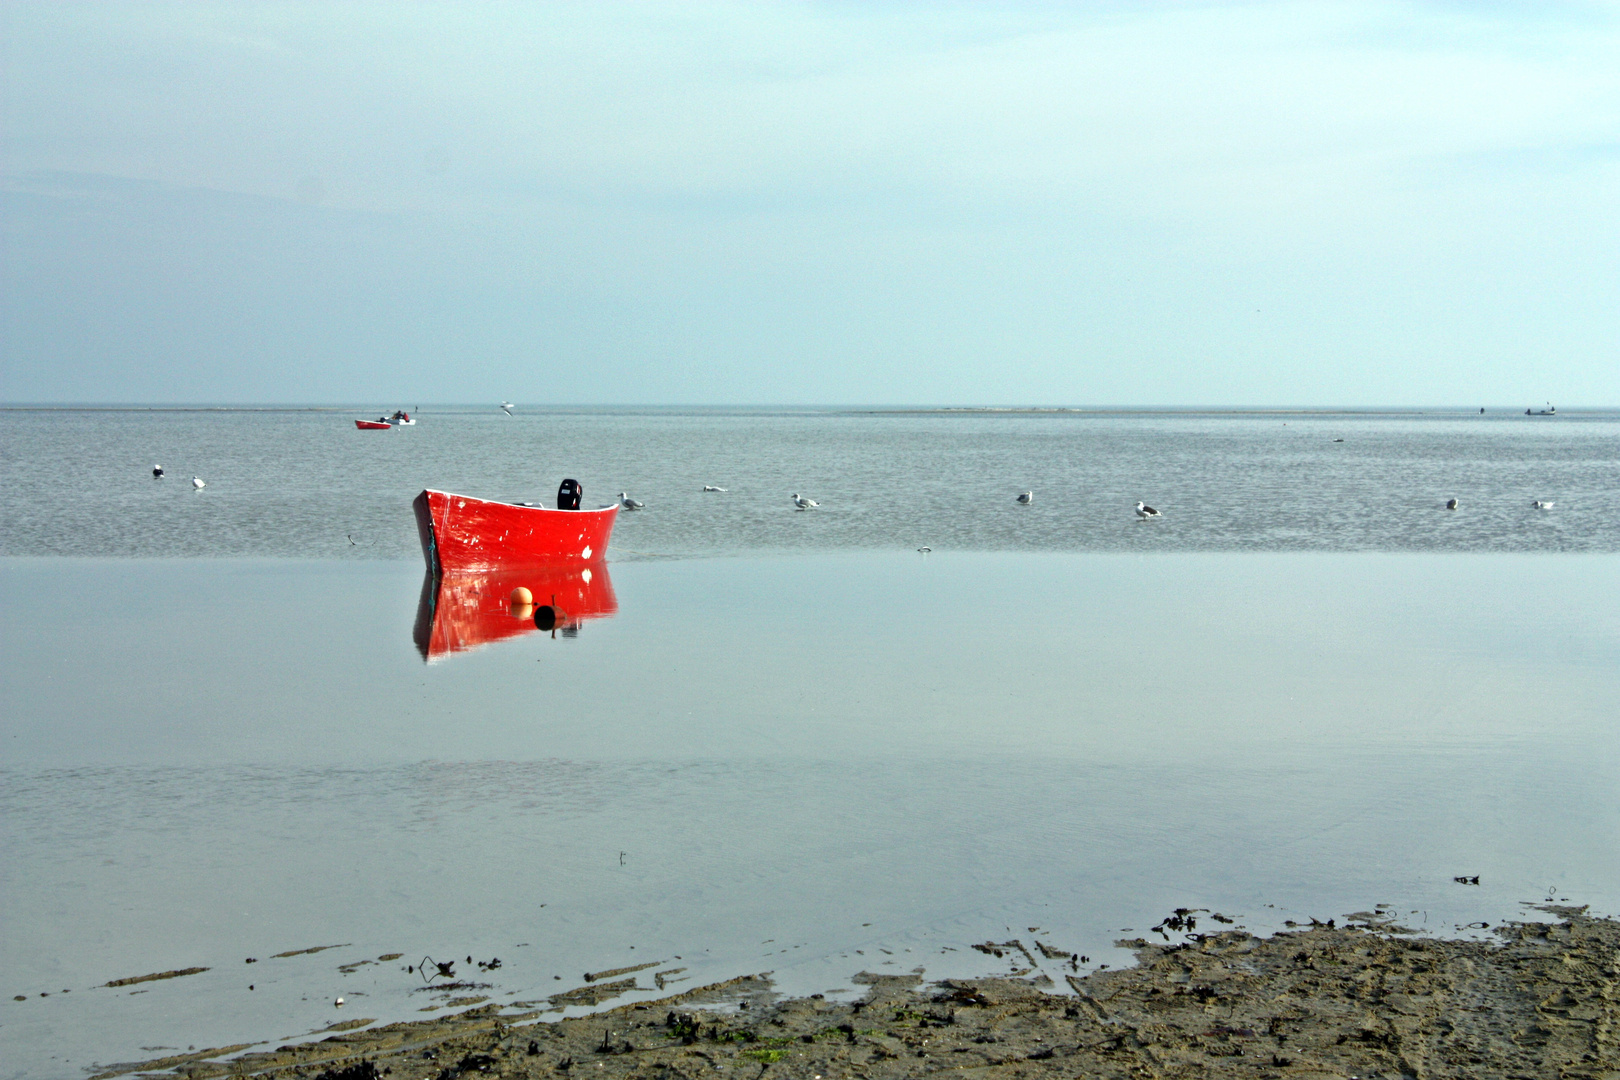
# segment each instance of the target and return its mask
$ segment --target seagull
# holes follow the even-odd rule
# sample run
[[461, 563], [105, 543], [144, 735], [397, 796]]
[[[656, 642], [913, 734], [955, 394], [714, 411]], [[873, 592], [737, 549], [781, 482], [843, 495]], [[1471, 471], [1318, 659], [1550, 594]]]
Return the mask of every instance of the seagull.
[[1017, 496], [1016, 502], [1023, 505], [1028, 505], [1032, 504], [1033, 498], [1033, 493], [1029, 490]]
[[165, 474], [164, 468], [159, 464], [155, 464], [152, 469], [152, 474], [154, 478], [162, 478]]
[[644, 504], [637, 500], [630, 498], [625, 492], [621, 492], [619, 497], [621, 506], [627, 510], [638, 510], [643, 508]]
[[728, 489], [718, 486], [706, 485], [702, 488], [704, 492], [712, 492], [725, 493]]
[[509, 416], [513, 415], [512, 410], [514, 407], [512, 403], [508, 402], [502, 402], [499, 407], [503, 411]]
[[1535, 500], [1531, 503], [1533, 508], [1542, 510], [1551, 509], [1554, 505], [1554, 501], [1547, 501]]
[[192, 484], [194, 488], [199, 490], [205, 487], [205, 482], [198, 477], [194, 476], [192, 479]]
[[802, 510], [819, 507], [819, 503], [817, 501], [804, 497], [797, 493], [792, 494], [792, 500], [797, 509]]
[[928, 546], [918, 547], [917, 552], [925, 554], [931, 552], [931, 547]]
[[1444, 507], [1449, 510], [1457, 510], [1459, 504], [1457, 499], [1454, 497], [1447, 500]]
[[1135, 507], [1135, 511], [1138, 517], [1143, 519], [1156, 518], [1161, 516], [1160, 511], [1145, 504], [1139, 500]]

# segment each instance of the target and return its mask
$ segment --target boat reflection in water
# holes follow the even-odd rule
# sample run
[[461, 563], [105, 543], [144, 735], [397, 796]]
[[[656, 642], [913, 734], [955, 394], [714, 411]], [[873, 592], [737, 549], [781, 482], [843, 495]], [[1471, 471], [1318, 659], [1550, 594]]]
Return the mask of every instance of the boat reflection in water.
[[[618, 608], [605, 560], [586, 565], [560, 566], [553, 564], [503, 565], [493, 569], [429, 571], [424, 578], [413, 637], [419, 652], [429, 663], [494, 642], [542, 630], [574, 637], [586, 620], [613, 616]], [[532, 603], [523, 603], [513, 593], [524, 588], [532, 595]]]

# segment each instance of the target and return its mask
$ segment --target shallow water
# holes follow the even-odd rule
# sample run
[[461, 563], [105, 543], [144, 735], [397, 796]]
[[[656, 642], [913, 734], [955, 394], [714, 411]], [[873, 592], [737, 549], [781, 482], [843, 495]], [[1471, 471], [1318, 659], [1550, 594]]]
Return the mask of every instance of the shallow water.
[[[611, 563], [618, 612], [555, 637], [535, 630], [425, 664], [413, 638], [423, 586], [419, 563], [387, 561], [3, 559], [0, 814], [0, 1028], [7, 1077], [76, 1075], [83, 1064], [146, 1057], [140, 1047], [282, 1040], [344, 1018], [411, 1018], [437, 999], [400, 966], [429, 955], [502, 959], [481, 995], [527, 1001], [579, 985], [581, 973], [657, 960], [697, 983], [768, 969], [787, 992], [847, 990], [856, 971], [996, 969], [971, 943], [1033, 936], [1117, 965], [1114, 938], [1146, 929], [1176, 906], [1217, 909], [1256, 930], [1393, 903], [1410, 923], [1438, 933], [1508, 917], [1550, 895], [1620, 911], [1615, 701], [1620, 700], [1620, 559], [1607, 554], [780, 554]], [[191, 965], [208, 973], [114, 990], [107, 980]], [[342, 943], [341, 949], [272, 960], [273, 952]], [[402, 959], [340, 972], [339, 965], [394, 952]]]
[[[829, 548], [1112, 551], [1297, 550], [1620, 551], [1620, 416], [1612, 412], [1550, 417], [1503, 414], [1043, 414], [702, 411], [698, 410], [422, 411], [416, 428], [357, 432], [352, 418], [379, 414], [381, 407], [350, 412], [0, 411], [0, 497], [8, 509], [0, 555], [414, 557], [418, 549], [413, 521], [402, 509], [425, 486], [499, 499], [549, 500], [565, 475], [583, 480], [589, 505], [628, 491], [648, 509], [621, 517], [612, 556]], [[1140, 526], [1131, 509], [1139, 499], [1164, 511], [1163, 520]], [[822, 503], [817, 512], [795, 513], [788, 498], [799, 491]], [[1012, 502], [1023, 489], [1036, 493], [1030, 508]], [[168, 479], [150, 479], [153, 463], [166, 466]], [[1552, 511], [1534, 511], [1532, 500], [1552, 500]], [[1441, 509], [1450, 496], [1462, 501], [1457, 513]]]

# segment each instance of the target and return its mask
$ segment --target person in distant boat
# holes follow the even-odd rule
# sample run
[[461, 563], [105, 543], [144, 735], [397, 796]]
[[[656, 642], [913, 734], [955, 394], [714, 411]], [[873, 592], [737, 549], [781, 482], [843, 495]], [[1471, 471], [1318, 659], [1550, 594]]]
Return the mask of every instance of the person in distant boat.
[[559, 510], [576, 510], [580, 509], [583, 492], [582, 486], [577, 480], [569, 478], [562, 481], [558, 491], [557, 506]]

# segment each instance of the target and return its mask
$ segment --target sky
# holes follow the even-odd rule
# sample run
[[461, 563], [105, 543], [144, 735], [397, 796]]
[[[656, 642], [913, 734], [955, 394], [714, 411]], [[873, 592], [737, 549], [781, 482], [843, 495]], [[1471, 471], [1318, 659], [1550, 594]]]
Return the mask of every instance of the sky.
[[0, 3], [0, 402], [472, 403], [1322, 406], [1620, 406], [1620, 5], [1579, 3], [750, 3]]

